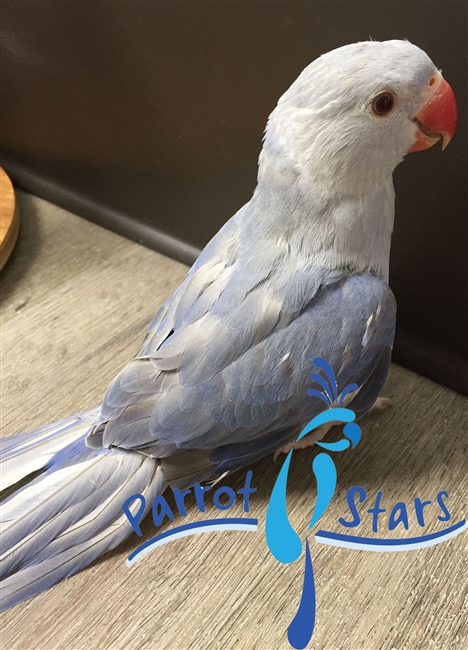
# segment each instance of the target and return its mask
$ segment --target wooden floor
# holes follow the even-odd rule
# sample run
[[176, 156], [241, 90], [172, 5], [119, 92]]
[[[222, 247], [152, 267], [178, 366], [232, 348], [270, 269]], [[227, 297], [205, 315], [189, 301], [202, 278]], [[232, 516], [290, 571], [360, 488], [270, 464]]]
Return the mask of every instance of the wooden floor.
[[[1, 649], [166, 650], [288, 649], [286, 630], [297, 609], [302, 586], [303, 560], [282, 566], [269, 554], [264, 537], [265, 510], [280, 463], [268, 458], [253, 466], [253, 485], [258, 490], [251, 498], [251, 516], [259, 519], [259, 532], [220, 532], [176, 540], [149, 553], [131, 568], [125, 567], [126, 556], [142, 542], [133, 534], [121, 547], [49, 591], [1, 615]], [[135, 352], [158, 305], [184, 278], [186, 267], [29, 195], [18, 193], [22, 227], [16, 251], [2, 272], [2, 435], [9, 435], [68, 415], [99, 403], [107, 384]], [[380, 489], [386, 514], [381, 515], [377, 537], [412, 537], [442, 530], [468, 516], [468, 399], [404, 369], [393, 366], [384, 394], [394, 399], [394, 407], [377, 417], [369, 416], [362, 421], [363, 437], [357, 448], [335, 455], [338, 471], [338, 491], [318, 527], [335, 532], [372, 536], [370, 509]], [[309, 647], [318, 650], [466, 650], [468, 646], [468, 535], [467, 531], [448, 541], [416, 552], [380, 553], [343, 549], [319, 544], [309, 535], [317, 588], [317, 614], [315, 632]], [[310, 464], [317, 451], [311, 448], [294, 453], [288, 489], [288, 506], [294, 526], [304, 537], [314, 504], [315, 490]], [[339, 517], [351, 518], [346, 503], [346, 491], [356, 484], [365, 487], [368, 497], [360, 507], [362, 522], [358, 528], [346, 529], [338, 521]], [[387, 526], [390, 508], [401, 500], [408, 506], [409, 530], [400, 525], [390, 533]], [[211, 501], [204, 517], [243, 516], [240, 496], [226, 514], [214, 509]], [[437, 493], [447, 491], [450, 522], [438, 522]], [[436, 502], [425, 509], [426, 527], [418, 526], [413, 504], [414, 498]], [[174, 525], [202, 519], [193, 499], [186, 520], [177, 515]], [[152, 521], [144, 522], [144, 540], [171, 526], [155, 527]], [[237, 490], [244, 482], [245, 472], [222, 480]]]

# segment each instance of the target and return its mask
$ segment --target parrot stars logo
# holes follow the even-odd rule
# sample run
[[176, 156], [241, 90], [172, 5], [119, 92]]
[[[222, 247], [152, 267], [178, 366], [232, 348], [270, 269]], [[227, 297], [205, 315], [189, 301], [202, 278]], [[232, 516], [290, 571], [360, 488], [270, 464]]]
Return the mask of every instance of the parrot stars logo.
[[[297, 441], [320, 426], [333, 421], [346, 423], [343, 431], [345, 438], [333, 443], [315, 442], [318, 446], [327, 451], [340, 452], [357, 445], [361, 438], [362, 432], [358, 424], [354, 422], [356, 416], [353, 411], [342, 406], [345, 396], [358, 388], [358, 384], [349, 384], [338, 397], [337, 381], [331, 367], [323, 358], [314, 358], [314, 364], [325, 372], [328, 383], [316, 372], [310, 377], [321, 386], [323, 391], [312, 389], [308, 390], [308, 395], [317, 397], [323, 400], [329, 408], [311, 420], [300, 432]], [[265, 528], [266, 539], [270, 552], [281, 563], [288, 564], [297, 560], [302, 554], [302, 541], [290, 523], [287, 512], [286, 494], [288, 474], [293, 450], [290, 450], [285, 460], [274, 485], [267, 510]], [[314, 573], [308, 540], [305, 539], [305, 563], [303, 589], [298, 610], [288, 629], [288, 642], [298, 650], [306, 647], [312, 636], [315, 624], [316, 606]], [[308, 530], [314, 526], [324, 513], [333, 498], [337, 481], [337, 473], [334, 461], [328, 453], [322, 452], [315, 457], [312, 464], [312, 470], [317, 482], [317, 499]]]
[[[310, 377], [321, 386], [322, 390], [309, 389], [308, 395], [319, 398], [327, 404], [328, 410], [321, 413], [309, 422], [299, 434], [297, 441], [323, 424], [337, 421], [345, 424], [343, 431], [345, 437], [333, 443], [315, 442], [323, 451], [313, 459], [312, 469], [317, 485], [317, 497], [308, 530], [315, 526], [326, 510], [333, 497], [337, 481], [336, 465], [328, 452], [340, 452], [356, 446], [360, 441], [362, 432], [355, 420], [356, 416], [353, 411], [342, 406], [346, 396], [358, 388], [357, 384], [350, 384], [338, 395], [337, 381], [331, 367], [323, 358], [314, 358], [314, 364], [326, 374], [328, 384], [321, 375], [314, 373]], [[302, 556], [303, 544], [300, 537], [289, 521], [286, 500], [288, 474], [293, 450], [290, 450], [278, 475], [270, 497], [266, 515], [265, 534], [268, 547], [273, 556], [283, 564], [293, 563]], [[445, 530], [424, 536], [400, 539], [387, 539], [352, 536], [321, 530], [314, 535], [316, 542], [340, 547], [370, 551], [399, 551], [412, 550], [434, 545], [451, 538], [467, 529], [467, 520], [463, 520]], [[316, 618], [316, 598], [314, 574], [309, 544], [306, 536], [305, 543], [305, 559], [303, 588], [297, 612], [289, 626], [287, 635], [290, 645], [297, 650], [305, 649], [312, 637]], [[357, 493], [361, 502], [366, 498], [366, 491], [361, 487], [352, 487], [347, 494], [347, 501], [353, 517], [352, 523], [340, 518], [338, 523], [347, 527], [356, 526], [361, 522], [353, 498]], [[389, 530], [393, 530], [401, 522], [408, 529], [408, 516], [405, 504], [401, 502], [394, 506], [390, 515]], [[387, 511], [379, 507], [383, 492], [379, 492], [374, 507], [366, 511], [373, 516], [373, 532], [377, 532], [377, 523], [379, 514]], [[419, 525], [424, 527], [424, 508], [433, 503], [415, 498], [414, 507]], [[443, 515], [437, 518], [441, 521], [449, 521], [450, 515], [441, 496], [448, 498], [448, 492], [440, 491], [436, 498]]]

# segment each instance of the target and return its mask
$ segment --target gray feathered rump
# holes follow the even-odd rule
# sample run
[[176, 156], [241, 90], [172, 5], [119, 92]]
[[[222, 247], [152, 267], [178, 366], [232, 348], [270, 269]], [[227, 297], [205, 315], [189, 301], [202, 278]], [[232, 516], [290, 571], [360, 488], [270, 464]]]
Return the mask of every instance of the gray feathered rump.
[[[83, 440], [91, 424], [87, 413], [35, 431], [5, 439], [6, 458], [9, 468], [9, 481], [23, 479], [26, 473], [21, 468], [25, 458], [28, 471], [32, 466], [28, 459], [36, 454], [47, 468], [42, 474], [8, 497], [1, 505], [1, 549], [0, 566], [2, 610], [39, 593], [83, 568], [103, 553], [116, 547], [133, 531], [121, 507], [127, 498], [136, 493], [144, 495], [149, 510], [155, 497], [163, 492], [166, 486], [162, 472], [155, 460], [134, 452], [104, 449], [98, 450], [88, 448]], [[56, 449], [61, 443], [62, 448], [50, 457], [44, 451], [45, 446]], [[32, 471], [39, 469], [37, 461]]]

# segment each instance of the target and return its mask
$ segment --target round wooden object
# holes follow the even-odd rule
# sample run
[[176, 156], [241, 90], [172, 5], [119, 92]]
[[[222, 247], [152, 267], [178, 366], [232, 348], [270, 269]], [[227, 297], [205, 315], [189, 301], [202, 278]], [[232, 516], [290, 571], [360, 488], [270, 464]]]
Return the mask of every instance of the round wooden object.
[[16, 242], [19, 230], [19, 214], [16, 205], [13, 187], [11, 182], [4, 170], [0, 167], [0, 271], [7, 261], [13, 249]]

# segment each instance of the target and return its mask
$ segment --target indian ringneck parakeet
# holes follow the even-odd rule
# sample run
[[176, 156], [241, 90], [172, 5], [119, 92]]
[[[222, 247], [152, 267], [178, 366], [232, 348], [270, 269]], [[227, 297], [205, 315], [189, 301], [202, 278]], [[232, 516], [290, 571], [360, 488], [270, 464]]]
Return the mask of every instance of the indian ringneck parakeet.
[[355, 43], [327, 53], [310, 64], [280, 99], [268, 122], [259, 162], [258, 183], [251, 200], [232, 217], [206, 246], [182, 283], [159, 309], [137, 354], [111, 383], [101, 405], [72, 418], [2, 440], [2, 488], [14, 485], [42, 468], [46, 470], [7, 498], [2, 509], [2, 609], [8, 608], [69, 576], [124, 540], [133, 531], [121, 508], [127, 497], [139, 492], [146, 497], [147, 510], [168, 485], [183, 488], [239, 468], [291, 444], [303, 426], [324, 408], [320, 401], [307, 396], [314, 357], [324, 357], [335, 371], [339, 392], [351, 382], [361, 387], [350, 395], [348, 406], [361, 418], [377, 401], [389, 368], [395, 325], [396, 304], [388, 284], [390, 244], [394, 218], [393, 170], [408, 152], [430, 148], [441, 136], [446, 147], [456, 126], [456, 101], [449, 85], [424, 51], [404, 40]]

